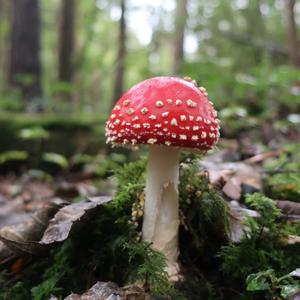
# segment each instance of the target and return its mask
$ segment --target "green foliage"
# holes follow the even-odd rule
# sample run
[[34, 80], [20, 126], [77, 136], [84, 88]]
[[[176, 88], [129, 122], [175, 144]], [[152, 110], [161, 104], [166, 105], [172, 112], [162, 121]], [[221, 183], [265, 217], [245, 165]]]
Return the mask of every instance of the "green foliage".
[[45, 128], [39, 127], [33, 127], [29, 128], [24, 128], [20, 131], [19, 136], [21, 139], [28, 140], [44, 139], [49, 138], [49, 132], [44, 129]]
[[13, 151], [9, 151], [1, 153], [0, 154], [0, 165], [10, 161], [23, 161], [27, 159], [28, 157], [28, 153], [24, 151], [12, 150]]
[[270, 299], [289, 299], [296, 294], [300, 292], [299, 269], [287, 274], [280, 277], [277, 277], [273, 269], [269, 269], [267, 270], [252, 274], [249, 275], [246, 280], [247, 287], [247, 291], [253, 292], [264, 291]]
[[12, 299], [19, 300], [29, 300], [31, 299], [30, 295], [30, 291], [26, 288], [26, 285], [22, 282], [18, 281], [20, 282], [15, 283], [12, 288], [8, 288], [5, 290], [1, 290], [0, 293], [0, 299], [3, 300], [8, 300]]
[[54, 252], [52, 263], [45, 271], [40, 278], [42, 279], [41, 283], [31, 289], [32, 300], [41, 300], [49, 298], [53, 294], [60, 294], [64, 287], [63, 282], [64, 277], [72, 277], [72, 274], [74, 274], [74, 267], [72, 267], [72, 257], [71, 253], [75, 250], [71, 242], [67, 240], [67, 242], [63, 244], [61, 248]]
[[[65, 298], [71, 291], [81, 293], [86, 290], [87, 279], [93, 278], [93, 283], [97, 280], [116, 282], [121, 285], [127, 284], [130, 279], [133, 283], [137, 280], [146, 281], [151, 285], [151, 291], [155, 294], [165, 297], [172, 297], [166, 299], [183, 299], [175, 297], [176, 293], [163, 269], [165, 265], [165, 259], [163, 255], [153, 250], [147, 245], [139, 241], [139, 227], [132, 223], [132, 208], [134, 204], [139, 202], [144, 186], [145, 161], [139, 161], [118, 168], [116, 177], [119, 189], [113, 201], [98, 208], [97, 216], [85, 223], [71, 238], [55, 249], [43, 261], [43, 266], [37, 269], [29, 269], [22, 284], [26, 292], [31, 291], [32, 300], [47, 299], [51, 294]], [[15, 285], [4, 294], [14, 297]], [[42, 275], [36, 277], [37, 272]], [[33, 266], [38, 266], [38, 261]]]
[[216, 238], [215, 243], [210, 238], [215, 232], [217, 236], [220, 236], [226, 237], [229, 230], [228, 215], [228, 207], [226, 203], [219, 192], [210, 185], [207, 174], [199, 172], [199, 164], [197, 158], [188, 164], [183, 163], [181, 166], [180, 175], [179, 193], [180, 197], [180, 209], [184, 217], [183, 223], [187, 228], [192, 237], [192, 242], [197, 249], [199, 256], [201, 253], [200, 251], [209, 248], [210, 258], [214, 255], [220, 241]]
[[45, 162], [52, 163], [58, 166], [62, 169], [64, 169], [68, 168], [69, 164], [67, 158], [60, 154], [56, 153], [44, 153], [42, 157], [42, 158]]
[[296, 143], [297, 144], [286, 145], [281, 151], [279, 157], [268, 162], [265, 164], [266, 169], [270, 174], [266, 180], [266, 187], [267, 193], [273, 197], [278, 199], [291, 200], [298, 202], [300, 201], [300, 172], [299, 174], [300, 166], [300, 152], [298, 151], [300, 144]]
[[124, 244], [124, 248], [128, 251], [129, 257], [129, 263], [134, 263], [135, 265], [134, 274], [131, 274], [135, 281], [141, 282], [143, 286], [150, 289], [151, 294], [173, 300], [186, 299], [175, 290], [173, 286], [170, 282], [167, 274], [164, 270], [166, 266], [166, 260], [163, 254], [159, 252], [153, 250], [150, 246], [151, 245], [144, 242], [136, 242], [132, 241]]
[[[226, 274], [227, 280], [239, 280], [244, 283], [245, 278], [251, 274], [261, 272], [261, 270], [267, 270], [271, 269], [278, 274], [283, 275], [300, 263], [300, 259], [297, 254], [299, 250], [299, 246], [289, 247], [290, 246], [281, 247], [281, 240], [286, 236], [286, 225], [280, 217], [280, 213], [276, 206], [275, 201], [256, 193], [247, 197], [246, 202], [250, 207], [258, 211], [260, 216], [254, 219], [249, 217], [245, 222], [245, 229], [244, 236], [239, 244], [231, 244], [223, 247], [220, 253], [222, 260], [221, 270]], [[263, 273], [258, 278], [253, 275], [248, 278], [248, 285], [249, 289], [255, 288], [252, 286], [257, 283], [257, 289], [266, 287], [266, 281], [260, 279], [270, 275], [269, 272]]]
[[[125, 155], [120, 153], [121, 154], [116, 154], [112, 153], [108, 155], [105, 155], [100, 153], [95, 156], [87, 155], [86, 154], [78, 156], [71, 158], [71, 164], [74, 166], [78, 166], [81, 164], [82, 169], [88, 173], [94, 174], [98, 177], [102, 178], [106, 178], [114, 173], [114, 170], [117, 170], [121, 165], [125, 163], [127, 159]], [[81, 157], [81, 160], [77, 159]]]

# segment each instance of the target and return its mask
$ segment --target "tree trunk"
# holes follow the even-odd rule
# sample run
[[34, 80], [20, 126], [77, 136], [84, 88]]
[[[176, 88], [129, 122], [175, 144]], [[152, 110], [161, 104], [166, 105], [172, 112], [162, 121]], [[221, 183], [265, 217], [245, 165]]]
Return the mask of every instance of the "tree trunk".
[[70, 83], [72, 83], [73, 71], [73, 55], [75, 40], [74, 20], [75, 16], [75, 0], [62, 0], [61, 7], [60, 25], [59, 36], [59, 81]]
[[289, 47], [289, 49], [290, 61], [293, 67], [300, 68], [300, 58], [299, 47], [299, 43], [297, 35], [297, 30], [295, 17], [294, 10], [295, 0], [287, 0], [288, 25]]
[[8, 29], [10, 22], [9, 18], [11, 9], [10, 11], [11, 6], [9, 2], [5, 0], [0, 0], [0, 55], [0, 93], [1, 95], [4, 91], [6, 87], [7, 76], [8, 72], [9, 42], [9, 34]]
[[126, 48], [126, 21], [125, 17], [126, 11], [126, 0], [120, 0], [121, 11], [121, 15], [119, 23], [119, 30], [118, 49], [116, 65], [115, 74], [114, 92], [113, 97], [113, 105], [115, 104], [118, 99], [122, 96], [123, 91], [124, 73], [125, 68]]
[[42, 95], [41, 82], [40, 44], [40, 9], [38, 0], [12, 0], [12, 18], [11, 41], [9, 83], [11, 87], [19, 89], [24, 99], [29, 100]]
[[177, 0], [176, 10], [175, 17], [175, 31], [174, 52], [174, 62], [173, 69], [174, 73], [178, 75], [182, 72], [184, 60], [184, 36], [186, 24], [188, 16], [187, 7], [188, 0]]

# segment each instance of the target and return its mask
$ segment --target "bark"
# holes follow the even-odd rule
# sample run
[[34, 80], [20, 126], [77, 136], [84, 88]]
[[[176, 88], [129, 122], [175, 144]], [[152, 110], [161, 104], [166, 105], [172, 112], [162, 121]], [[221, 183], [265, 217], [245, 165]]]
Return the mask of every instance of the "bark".
[[114, 88], [113, 101], [113, 105], [115, 104], [122, 95], [123, 91], [124, 75], [125, 68], [126, 48], [126, 0], [120, 0], [121, 11], [121, 15], [119, 23], [119, 29], [118, 48], [117, 59], [116, 63], [115, 76]]
[[74, 27], [75, 21], [75, 0], [62, 0], [61, 7], [60, 25], [59, 36], [59, 81], [71, 83], [73, 75], [73, 56], [75, 40], [75, 31]]
[[299, 43], [297, 34], [297, 30], [295, 16], [294, 12], [295, 0], [287, 0], [287, 6], [288, 22], [288, 26], [289, 46], [289, 53], [290, 61], [293, 67], [300, 68], [300, 56], [299, 52], [300, 48], [299, 47]]
[[5, 0], [0, 0], [0, 26], [1, 30], [0, 35], [0, 94], [4, 92], [5, 87], [6, 77], [8, 73], [8, 67], [9, 39], [8, 30], [10, 10], [10, 6], [11, 6], [9, 2]]
[[10, 40], [11, 38], [11, 43], [9, 77], [9, 84], [11, 87], [19, 89], [24, 99], [31, 99], [35, 97], [39, 97], [42, 95], [41, 82], [40, 44], [40, 9], [38, 0], [12, 0], [12, 26]]
[[174, 70], [173, 70], [175, 74], [180, 74], [182, 71], [184, 60], [184, 36], [186, 24], [188, 16], [187, 7], [188, 0], [177, 0], [176, 12], [175, 19], [175, 31], [174, 52]]

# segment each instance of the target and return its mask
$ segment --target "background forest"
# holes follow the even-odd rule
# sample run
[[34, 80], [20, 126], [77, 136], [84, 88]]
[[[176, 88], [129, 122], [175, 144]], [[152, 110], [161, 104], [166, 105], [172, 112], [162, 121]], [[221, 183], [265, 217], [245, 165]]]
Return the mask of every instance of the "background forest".
[[[78, 113], [108, 113], [113, 102], [120, 97], [122, 91], [145, 78], [165, 74], [189, 75], [199, 81], [209, 90], [218, 109], [236, 105], [242, 105], [256, 113], [264, 112], [269, 114], [281, 112], [287, 114], [299, 104], [299, 93], [297, 85], [287, 88], [290, 82], [297, 80], [299, 64], [299, 41], [297, 30], [299, 26], [299, 1], [264, 1], [260, 0], [218, 1], [140, 1], [77, 1], [73, 0], [57, 1], [10, 1], [2, 0], [0, 5], [1, 19], [0, 45], [1, 69], [0, 85], [2, 110], [15, 111]], [[271, 103], [272, 112], [268, 109]], [[281, 110], [281, 104], [285, 109]]]
[[[153, 299], [210, 299], [223, 300], [300, 299], [300, 156], [300, 0], [98, 0], [0, 0], [0, 300], [80, 299], [87, 290], [95, 299], [100, 290], [118, 293], [124, 298], [129, 294], [134, 300]], [[204, 158], [194, 154], [182, 154], [180, 169], [180, 227], [179, 236], [181, 279], [173, 285], [164, 271], [165, 261], [163, 256], [141, 240], [145, 178], [146, 150], [113, 149], [105, 143], [105, 123], [114, 104], [128, 88], [141, 81], [154, 76], [189, 76], [206, 89], [221, 121], [221, 138], [217, 148]], [[117, 284], [101, 284], [110, 281]]]

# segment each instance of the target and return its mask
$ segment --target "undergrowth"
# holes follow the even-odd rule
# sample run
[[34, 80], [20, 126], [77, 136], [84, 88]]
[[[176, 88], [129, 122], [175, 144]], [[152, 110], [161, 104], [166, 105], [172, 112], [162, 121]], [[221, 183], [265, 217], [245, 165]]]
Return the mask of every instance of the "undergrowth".
[[[271, 299], [268, 292], [261, 292], [257, 294], [246, 291], [246, 278], [252, 274], [271, 269], [280, 277], [294, 270], [300, 263], [299, 251], [300, 249], [299, 245], [285, 245], [286, 235], [288, 234], [289, 228], [276, 205], [275, 201], [260, 194], [256, 193], [247, 197], [246, 202], [250, 208], [254, 209], [261, 215], [256, 218], [247, 218], [244, 225], [245, 229], [244, 235], [239, 244], [231, 243], [221, 249], [220, 256], [222, 260], [221, 269], [224, 273], [228, 282], [240, 282], [240, 289], [246, 297], [246, 299]], [[286, 299], [278, 297], [277, 299]]]
[[[269, 299], [270, 290], [254, 290], [252, 279], [261, 278], [261, 274], [268, 274], [270, 269], [275, 275], [271, 278], [274, 282], [293, 271], [300, 264], [299, 245], [287, 246], [282, 242], [289, 233], [295, 233], [293, 228], [280, 213], [272, 199], [256, 194], [247, 197], [246, 205], [259, 212], [260, 216], [254, 219], [247, 218], [244, 225], [245, 233], [239, 244], [230, 243], [229, 209], [220, 192], [210, 185], [207, 174], [199, 167], [197, 159], [185, 159], [180, 166], [180, 223], [179, 237], [180, 255], [179, 259], [182, 266], [183, 279], [173, 286], [164, 270], [165, 256], [151, 249], [150, 245], [141, 241], [142, 215], [144, 199], [145, 173], [145, 159], [118, 168], [115, 172], [118, 190], [113, 201], [100, 207], [97, 213], [66, 241], [49, 252], [45, 257], [34, 257], [34, 262], [24, 269], [20, 280], [0, 290], [0, 299], [40, 300], [49, 298], [52, 294], [61, 299], [73, 292], [82, 294], [97, 281], [113, 281], [122, 286], [131, 283], [138, 282], [148, 291], [159, 299], [185, 299], [192, 300], [203, 299], [214, 300]], [[0, 281], [2, 286], [7, 282], [4, 272]], [[252, 289], [246, 289], [251, 281]], [[284, 293], [286, 288], [282, 287]]]
[[291, 201], [300, 202], [300, 151], [299, 153], [300, 143], [292, 144], [283, 147], [278, 158], [269, 161], [264, 165], [268, 173], [265, 182], [266, 190], [267, 194], [276, 199], [293, 200]]

